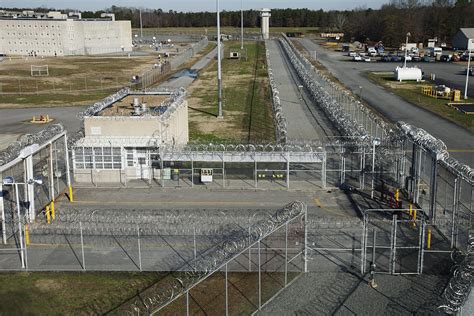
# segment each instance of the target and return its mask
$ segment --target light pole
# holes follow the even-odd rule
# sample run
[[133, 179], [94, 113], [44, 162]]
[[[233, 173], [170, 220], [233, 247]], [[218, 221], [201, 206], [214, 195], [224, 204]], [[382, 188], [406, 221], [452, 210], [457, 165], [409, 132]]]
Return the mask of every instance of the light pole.
[[140, 25], [141, 39], [143, 39], [143, 29], [142, 16], [142, 12], [141, 7], [139, 12], [140, 16]]
[[222, 105], [222, 75], [221, 54], [221, 42], [220, 21], [220, 0], [216, 0], [217, 20], [217, 46], [218, 51], [217, 55], [218, 59], [218, 118], [223, 118]]
[[[18, 227], [20, 248], [20, 256], [22, 268], [25, 268], [25, 249], [26, 245], [24, 242], [23, 237], [21, 216], [21, 212], [19, 196], [19, 192], [18, 185], [32, 185], [36, 183], [41, 184], [43, 183], [42, 179], [38, 178], [28, 180], [27, 183], [22, 183], [16, 182], [13, 177], [5, 177], [3, 180], [3, 185], [8, 185], [14, 187], [17, 213], [18, 221]], [[1, 233], [5, 234], [5, 230]]]
[[371, 191], [371, 196], [372, 200], [374, 198], [375, 180], [375, 162], [376, 146], [380, 145], [381, 142], [379, 138], [374, 138], [372, 142], [373, 148], [372, 167], [372, 172]]
[[244, 48], [244, 24], [243, 7], [243, 0], [241, 0], [241, 50], [245, 49]]
[[411, 35], [411, 34], [409, 31], [406, 35], [406, 40], [405, 53], [404, 64], [404, 68], [406, 68], [407, 64], [408, 48], [408, 40]]
[[469, 79], [470, 71], [469, 73], [470, 68], [470, 64], [472, 52], [472, 48], [474, 45], [474, 39], [469, 39], [468, 42], [468, 47], [467, 47], [469, 51], [468, 56], [468, 61], [466, 73], [466, 81], [465, 88], [464, 99], [467, 99], [468, 97], [468, 87]]

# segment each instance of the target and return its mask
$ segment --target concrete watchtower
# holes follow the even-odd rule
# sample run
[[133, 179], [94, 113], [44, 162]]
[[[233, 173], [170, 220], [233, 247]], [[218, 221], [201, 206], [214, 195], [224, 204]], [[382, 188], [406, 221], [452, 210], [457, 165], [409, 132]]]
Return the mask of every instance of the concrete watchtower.
[[267, 8], [263, 8], [260, 12], [261, 19], [262, 35], [264, 40], [269, 39], [269, 25], [271, 14], [271, 10]]

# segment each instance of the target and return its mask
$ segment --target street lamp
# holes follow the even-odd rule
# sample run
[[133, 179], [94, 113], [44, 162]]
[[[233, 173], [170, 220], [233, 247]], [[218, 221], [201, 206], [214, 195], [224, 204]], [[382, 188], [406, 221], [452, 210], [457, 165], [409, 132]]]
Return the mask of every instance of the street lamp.
[[222, 75], [221, 54], [221, 42], [220, 21], [220, 1], [216, 0], [217, 22], [217, 40], [218, 48], [217, 46], [218, 51], [217, 56], [218, 54], [218, 118], [223, 118], [222, 105]]
[[373, 147], [372, 172], [371, 191], [371, 197], [373, 200], [374, 196], [375, 180], [375, 154], [376, 146], [378, 146], [382, 143], [381, 142], [380, 138], [374, 138], [372, 142]]
[[469, 39], [468, 42], [468, 47], [467, 47], [469, 51], [468, 56], [468, 61], [466, 73], [466, 81], [465, 88], [464, 99], [467, 99], [468, 97], [468, 87], [470, 71], [470, 64], [472, 52], [472, 48], [474, 45], [474, 39]]
[[244, 24], [243, 7], [243, 0], [241, 0], [241, 50], [245, 49], [244, 48]]
[[409, 31], [406, 35], [406, 40], [405, 53], [404, 68], [406, 68], [407, 64], [408, 48], [408, 40], [411, 35], [411, 34]]
[[[25, 268], [25, 250], [26, 244], [24, 244], [22, 229], [21, 217], [20, 208], [19, 194], [18, 185], [24, 185], [42, 184], [43, 182], [42, 178], [36, 178], [28, 180], [27, 183], [20, 183], [15, 181], [14, 177], [9, 176], [3, 179], [3, 185], [8, 186], [13, 186], [15, 191], [16, 206], [17, 210], [18, 224], [19, 237], [20, 245], [20, 256], [21, 260], [22, 268]], [[5, 238], [5, 214], [2, 208], [2, 217], [3, 219], [2, 226], [4, 240]]]

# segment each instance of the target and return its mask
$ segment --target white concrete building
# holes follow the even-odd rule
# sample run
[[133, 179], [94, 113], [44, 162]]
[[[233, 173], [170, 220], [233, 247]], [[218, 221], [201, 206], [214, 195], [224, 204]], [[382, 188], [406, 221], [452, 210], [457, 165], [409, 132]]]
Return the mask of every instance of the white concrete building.
[[126, 183], [132, 180], [142, 180], [151, 181], [161, 177], [158, 151], [162, 145], [173, 146], [185, 146], [189, 140], [188, 119], [188, 108], [184, 89], [173, 92], [129, 92], [111, 97], [112, 102], [103, 106], [99, 105], [96, 110], [84, 116], [84, 131], [85, 137], [77, 141], [73, 149], [74, 180], [79, 183]]
[[271, 10], [267, 8], [265, 8], [260, 11], [261, 20], [262, 34], [263, 39], [265, 40], [269, 39], [270, 35], [270, 29], [269, 31], [270, 25]]
[[132, 48], [131, 21], [117, 21], [109, 15], [104, 19], [78, 19], [79, 15], [68, 16], [57, 12], [51, 12], [46, 15], [40, 15], [32, 17], [31, 13], [15, 15], [6, 15], [0, 16], [0, 53], [11, 55], [61, 56], [82, 55], [90, 55], [125, 52], [130, 52]]

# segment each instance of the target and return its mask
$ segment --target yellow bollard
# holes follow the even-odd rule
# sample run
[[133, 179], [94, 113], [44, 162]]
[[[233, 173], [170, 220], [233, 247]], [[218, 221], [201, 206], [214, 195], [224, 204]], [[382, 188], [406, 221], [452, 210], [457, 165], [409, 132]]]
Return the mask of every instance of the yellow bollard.
[[409, 214], [411, 218], [413, 215], [413, 206], [410, 202], [409, 207]]
[[50, 224], [51, 222], [50, 213], [50, 209], [49, 205], [47, 206], [46, 207], [45, 213], [46, 215], [47, 223]]
[[26, 246], [29, 246], [30, 245], [30, 241], [29, 226], [28, 224], [25, 224], [25, 242]]
[[52, 220], [55, 220], [55, 204], [54, 200], [52, 200], [50, 206], [51, 204], [51, 216]]
[[50, 121], [49, 116], [48, 114], [46, 117], [46, 122], [49, 122]]
[[431, 240], [432, 234], [431, 229], [428, 229], [427, 236], [427, 249], [430, 249], [431, 247]]
[[71, 203], [74, 201], [73, 196], [73, 191], [72, 186], [69, 186], [69, 199]]
[[400, 198], [399, 200], [400, 196], [400, 191], [398, 188], [395, 193], [395, 198], [396, 202], [399, 202]]
[[416, 228], [416, 224], [417, 212], [416, 210], [413, 210], [412, 223], [412, 227], [415, 228]]
[[33, 115], [32, 122], [35, 122], [36, 121], [36, 117], [34, 116]]

